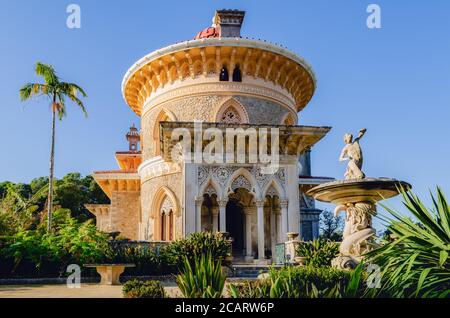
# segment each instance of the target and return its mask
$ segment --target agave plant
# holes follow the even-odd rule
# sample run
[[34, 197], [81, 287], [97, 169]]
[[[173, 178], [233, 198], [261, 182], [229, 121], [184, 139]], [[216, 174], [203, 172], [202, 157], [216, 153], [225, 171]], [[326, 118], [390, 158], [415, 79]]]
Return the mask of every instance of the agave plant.
[[392, 233], [391, 240], [383, 240], [381, 247], [367, 254], [367, 256], [371, 262], [380, 266], [382, 271], [382, 289], [370, 291], [374, 294], [395, 297], [448, 297], [450, 293], [450, 264], [449, 260], [450, 244], [450, 209], [447, 201], [441, 189], [437, 187], [437, 199], [432, 193], [433, 209], [427, 209], [421, 200], [412, 193], [401, 190], [404, 205], [414, 218], [407, 217], [388, 207], [382, 206], [391, 216], [379, 217], [388, 223], [388, 230]]
[[177, 277], [177, 284], [183, 294], [187, 298], [220, 298], [224, 288], [226, 277], [222, 272], [221, 260], [214, 260], [210, 253], [200, 255], [194, 258], [194, 266], [192, 266], [188, 258], [184, 256], [184, 267], [181, 272]]

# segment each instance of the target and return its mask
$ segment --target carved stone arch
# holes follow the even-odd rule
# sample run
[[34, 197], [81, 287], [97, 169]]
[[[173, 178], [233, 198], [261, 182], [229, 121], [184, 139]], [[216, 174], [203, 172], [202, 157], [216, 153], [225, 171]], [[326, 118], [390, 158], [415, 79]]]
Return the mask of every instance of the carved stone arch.
[[213, 176], [209, 176], [205, 182], [201, 185], [199, 189], [198, 195], [200, 198], [203, 194], [207, 193], [208, 189], [211, 188], [214, 190], [218, 198], [221, 198], [222, 196], [222, 192], [220, 187], [216, 181], [211, 177]]
[[166, 214], [172, 212], [174, 212], [174, 205], [171, 199], [166, 195], [162, 202], [159, 212], [159, 214]]
[[159, 113], [154, 122], [153, 130], [154, 152], [156, 156], [161, 154], [160, 153], [160, 122], [167, 121], [176, 121], [176, 118], [174, 114], [170, 111], [164, 108], [162, 108]]
[[257, 183], [253, 175], [246, 169], [240, 168], [235, 171], [230, 178], [228, 183], [226, 187], [228, 194], [233, 193], [235, 189], [240, 187], [245, 188], [258, 199], [260, 195], [258, 188]]
[[[217, 106], [216, 111], [216, 122], [238, 123], [240, 124], [249, 123], [249, 117], [247, 112], [244, 106], [238, 101], [234, 98], [230, 97]], [[236, 122], [228, 121], [223, 117], [232, 112], [235, 114]]]
[[282, 123], [280, 124], [290, 126], [296, 125], [297, 121], [296, 115], [295, 117], [292, 113], [293, 112], [287, 112], [289, 113], [285, 114], [282, 120]]
[[151, 207], [151, 211], [150, 218], [156, 218], [161, 211], [165, 203], [167, 205], [163, 208], [167, 208], [169, 205], [172, 206], [174, 215], [179, 216], [181, 215], [181, 213], [176, 195], [168, 187], [162, 186], [164, 187], [159, 188], [155, 194], [152, 203]]
[[275, 178], [272, 178], [266, 185], [262, 191], [262, 196], [263, 198], [269, 195], [269, 196], [273, 196], [274, 194], [271, 192], [275, 192], [277, 196], [281, 199], [285, 198], [285, 192], [283, 188], [277, 181]]
[[176, 219], [181, 215], [179, 203], [175, 195], [169, 188], [165, 187], [161, 187], [155, 194], [151, 207], [151, 211], [150, 216], [153, 220], [153, 238], [157, 240], [171, 241], [175, 239], [176, 235]]
[[239, 188], [242, 188], [247, 190], [251, 193], [253, 189], [252, 188], [251, 182], [244, 177], [244, 176], [241, 175], [236, 178], [235, 178], [231, 184], [231, 190], [235, 191], [236, 190]]

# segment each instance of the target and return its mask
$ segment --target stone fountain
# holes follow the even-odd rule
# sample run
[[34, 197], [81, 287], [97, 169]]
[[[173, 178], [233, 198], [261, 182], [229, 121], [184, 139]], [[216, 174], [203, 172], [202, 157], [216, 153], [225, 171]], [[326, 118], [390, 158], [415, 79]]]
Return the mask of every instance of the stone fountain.
[[332, 261], [332, 266], [343, 269], [355, 268], [362, 260], [363, 254], [371, 250], [375, 245], [374, 240], [377, 232], [372, 228], [372, 218], [377, 212], [376, 203], [382, 200], [391, 198], [399, 194], [399, 189], [402, 188], [406, 190], [412, 187], [406, 182], [388, 178], [366, 178], [365, 174], [362, 172], [363, 156], [359, 142], [366, 132], [366, 129], [361, 129], [357, 138], [353, 139], [352, 134], [345, 134], [344, 139], [345, 144], [340, 157], [340, 161], [348, 161], [348, 165], [345, 174], [345, 180], [339, 180], [322, 184], [308, 191], [307, 195], [314, 197], [317, 200], [330, 203], [337, 205], [334, 212], [336, 218], [342, 210], [346, 212], [345, 224], [343, 236], [343, 240], [340, 246], [340, 255]]

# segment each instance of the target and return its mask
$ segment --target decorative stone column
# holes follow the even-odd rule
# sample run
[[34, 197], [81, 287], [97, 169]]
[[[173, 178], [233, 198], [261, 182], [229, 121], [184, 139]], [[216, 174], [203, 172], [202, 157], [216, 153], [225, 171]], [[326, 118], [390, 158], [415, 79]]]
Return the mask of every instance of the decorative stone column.
[[265, 252], [264, 225], [264, 200], [259, 200], [256, 202], [257, 212], [257, 221], [258, 243], [258, 263], [264, 263], [265, 261]]
[[196, 223], [196, 227], [195, 225], [196, 231], [197, 232], [202, 232], [201, 226], [202, 214], [202, 210], [203, 198], [198, 197], [195, 199], [196, 211], [195, 215]]
[[281, 210], [277, 208], [276, 207], [273, 211], [275, 215], [276, 219], [276, 229], [277, 239], [276, 237], [277, 242], [275, 243], [283, 243], [282, 229], [281, 222], [282, 221], [281, 216]]
[[219, 231], [218, 225], [219, 221], [219, 207], [212, 207], [212, 211], [211, 209], [212, 215], [212, 229], [213, 233], [215, 233]]
[[220, 229], [220, 232], [227, 232], [226, 227], [226, 209], [227, 203], [228, 201], [224, 199], [220, 199], [222, 200], [218, 200], [219, 208]]
[[270, 222], [270, 239], [271, 245], [272, 259], [275, 252], [275, 247], [277, 242], [276, 223], [276, 217], [274, 209], [271, 207], [269, 208]]
[[281, 241], [279, 242], [285, 242], [287, 238], [288, 226], [288, 209], [289, 201], [287, 200], [280, 200], [281, 216]]
[[253, 261], [252, 248], [252, 236], [251, 221], [253, 212], [253, 208], [251, 207], [246, 207], [244, 208], [245, 218], [245, 233], [246, 253], [245, 260], [248, 261]]

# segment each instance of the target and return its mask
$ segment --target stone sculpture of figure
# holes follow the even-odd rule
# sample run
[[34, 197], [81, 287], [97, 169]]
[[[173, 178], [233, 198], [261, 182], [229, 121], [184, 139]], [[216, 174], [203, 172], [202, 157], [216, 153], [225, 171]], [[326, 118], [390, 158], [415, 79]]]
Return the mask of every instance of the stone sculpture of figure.
[[349, 160], [348, 164], [347, 169], [344, 176], [346, 180], [351, 179], [361, 179], [365, 178], [365, 174], [362, 171], [363, 160], [363, 156], [359, 141], [364, 135], [367, 129], [360, 129], [359, 133], [357, 138], [353, 140], [353, 134], [346, 134], [344, 137], [345, 146], [342, 150], [339, 160], [344, 161]]

